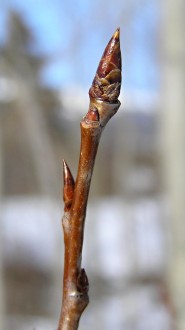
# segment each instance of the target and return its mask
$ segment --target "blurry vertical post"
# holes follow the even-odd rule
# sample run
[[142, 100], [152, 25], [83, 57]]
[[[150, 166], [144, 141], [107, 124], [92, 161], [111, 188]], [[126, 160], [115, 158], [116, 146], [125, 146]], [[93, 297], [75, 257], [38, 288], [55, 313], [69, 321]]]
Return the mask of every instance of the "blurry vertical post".
[[58, 330], [74, 330], [78, 328], [80, 318], [89, 301], [88, 293], [89, 285], [85, 269], [81, 267], [84, 230], [84, 226], [88, 197], [96, 155], [101, 135], [106, 124], [117, 111], [120, 106], [119, 97], [121, 85], [121, 62], [120, 39], [120, 31], [117, 29], [106, 47], [101, 59], [91, 87], [89, 91], [90, 103], [88, 112], [81, 122], [81, 145], [78, 169], [76, 181], [74, 180], [71, 172], [66, 162], [63, 162], [64, 184], [63, 194], [64, 204], [64, 214], [62, 220], [65, 247], [63, 285], [63, 296], [61, 313], [59, 321]]

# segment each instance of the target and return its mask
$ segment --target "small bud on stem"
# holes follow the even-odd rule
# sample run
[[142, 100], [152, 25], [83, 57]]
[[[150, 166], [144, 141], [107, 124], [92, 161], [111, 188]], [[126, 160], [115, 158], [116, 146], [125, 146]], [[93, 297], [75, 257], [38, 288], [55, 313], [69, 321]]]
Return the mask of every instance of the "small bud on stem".
[[92, 109], [91, 107], [85, 117], [85, 119], [87, 122], [91, 122], [95, 121], [93, 122], [99, 121], [99, 114], [97, 108], [93, 107]]
[[69, 211], [72, 203], [73, 195], [74, 191], [74, 187], [75, 183], [73, 177], [69, 168], [64, 159], [63, 162], [63, 174], [64, 182], [63, 193], [64, 207], [64, 211]]

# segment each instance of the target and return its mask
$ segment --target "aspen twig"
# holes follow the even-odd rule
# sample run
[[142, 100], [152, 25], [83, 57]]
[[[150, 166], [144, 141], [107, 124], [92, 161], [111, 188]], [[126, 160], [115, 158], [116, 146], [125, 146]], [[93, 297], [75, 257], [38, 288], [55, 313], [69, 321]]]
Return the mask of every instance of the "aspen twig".
[[118, 98], [120, 93], [121, 83], [121, 58], [119, 34], [119, 28], [113, 35], [106, 48], [100, 61], [96, 74], [91, 87], [89, 91], [90, 101], [89, 111], [81, 122], [81, 143], [80, 156], [76, 183], [75, 183], [67, 163], [63, 160], [64, 183], [64, 189], [63, 193], [64, 199], [64, 215], [62, 220], [64, 235], [65, 252], [64, 261], [63, 292], [63, 297], [62, 308], [58, 326], [58, 330], [73, 330], [77, 329], [81, 315], [88, 304], [89, 300], [88, 293], [88, 279], [85, 271], [81, 266], [82, 253], [84, 230], [84, 226], [88, 196], [95, 159], [102, 131], [110, 119], [117, 111], [120, 105]]

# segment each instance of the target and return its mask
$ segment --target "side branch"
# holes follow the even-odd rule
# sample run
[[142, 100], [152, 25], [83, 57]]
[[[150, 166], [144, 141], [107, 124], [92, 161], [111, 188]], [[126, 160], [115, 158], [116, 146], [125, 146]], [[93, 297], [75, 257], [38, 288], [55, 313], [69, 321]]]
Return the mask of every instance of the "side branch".
[[62, 223], [63, 225], [65, 248], [64, 265], [63, 290], [63, 297], [62, 308], [58, 328], [58, 330], [74, 330], [78, 328], [79, 321], [82, 313], [89, 301], [88, 294], [88, 279], [85, 271], [81, 266], [84, 231], [85, 216], [90, 186], [97, 150], [102, 132], [105, 126], [110, 119], [117, 111], [120, 105], [118, 98], [120, 92], [121, 80], [121, 57], [119, 37], [119, 28], [114, 34], [107, 46], [104, 52], [91, 87], [89, 91], [90, 101], [89, 111], [81, 122], [81, 143], [80, 154], [77, 177], [75, 184], [71, 173], [65, 161], [64, 162], [64, 214]]

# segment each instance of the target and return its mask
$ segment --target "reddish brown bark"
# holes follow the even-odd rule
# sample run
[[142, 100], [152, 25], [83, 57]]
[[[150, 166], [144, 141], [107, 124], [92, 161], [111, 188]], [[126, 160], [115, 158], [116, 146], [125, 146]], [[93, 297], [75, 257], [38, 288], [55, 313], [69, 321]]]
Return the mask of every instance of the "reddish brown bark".
[[109, 120], [117, 111], [120, 105], [118, 98], [120, 92], [121, 82], [121, 58], [119, 34], [119, 29], [117, 29], [107, 46], [100, 61], [96, 74], [89, 92], [90, 98], [90, 104], [88, 113], [81, 122], [81, 143], [80, 156], [77, 177], [75, 185], [72, 175], [65, 161], [64, 162], [64, 207], [63, 226], [65, 247], [64, 266], [63, 289], [63, 297], [62, 308], [58, 328], [58, 330], [73, 330], [77, 329], [82, 312], [86, 307], [89, 301], [88, 294], [88, 279], [85, 271], [81, 266], [82, 253], [84, 230], [84, 226], [88, 196], [95, 159], [102, 131]]

